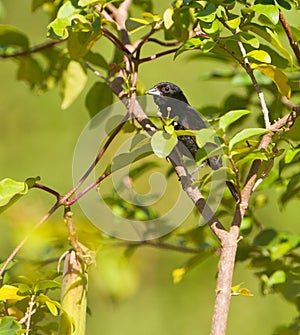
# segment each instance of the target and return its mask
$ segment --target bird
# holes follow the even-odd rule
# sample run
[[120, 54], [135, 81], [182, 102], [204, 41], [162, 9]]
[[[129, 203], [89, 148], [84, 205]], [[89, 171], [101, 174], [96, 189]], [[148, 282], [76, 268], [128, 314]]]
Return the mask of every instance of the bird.
[[[188, 101], [180, 87], [170, 82], [160, 82], [147, 91], [145, 94], [152, 95], [155, 103], [158, 107], [163, 118], [175, 119], [177, 121], [173, 121], [174, 129], [177, 130], [198, 130], [208, 128], [209, 124], [204, 121], [188, 102]], [[199, 147], [197, 144], [194, 136], [185, 135], [183, 136], [178, 136], [179, 143], [184, 144], [179, 147], [179, 151], [183, 154], [192, 157], [194, 160]], [[213, 171], [222, 167], [222, 159], [217, 156], [212, 156], [206, 161]], [[231, 193], [237, 202], [239, 199], [239, 195], [234, 184], [229, 181], [225, 181]], [[204, 146], [207, 150], [209, 147], [216, 147], [216, 144], [209, 143]]]

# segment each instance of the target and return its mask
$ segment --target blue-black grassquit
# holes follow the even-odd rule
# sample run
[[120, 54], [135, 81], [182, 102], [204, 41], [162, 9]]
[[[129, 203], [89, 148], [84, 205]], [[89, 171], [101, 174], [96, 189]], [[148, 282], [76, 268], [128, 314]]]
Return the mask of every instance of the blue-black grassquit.
[[[207, 128], [208, 126], [201, 118], [199, 114], [189, 105], [187, 99], [180, 88], [175, 84], [168, 82], [162, 82], [157, 84], [145, 93], [152, 95], [156, 104], [159, 108], [162, 115], [165, 118], [177, 119], [174, 125], [175, 130], [199, 130], [203, 128]], [[193, 136], [178, 136], [178, 139], [182, 144], [180, 151], [186, 151], [194, 158], [196, 157], [196, 153], [199, 148]], [[220, 158], [216, 156], [213, 156], [206, 161], [214, 171], [222, 166], [222, 162]], [[225, 181], [234, 198], [238, 201], [239, 196], [235, 186], [229, 181]], [[207, 145], [213, 145], [212, 143]], [[185, 154], [187, 153], [183, 152], [181, 153]]]

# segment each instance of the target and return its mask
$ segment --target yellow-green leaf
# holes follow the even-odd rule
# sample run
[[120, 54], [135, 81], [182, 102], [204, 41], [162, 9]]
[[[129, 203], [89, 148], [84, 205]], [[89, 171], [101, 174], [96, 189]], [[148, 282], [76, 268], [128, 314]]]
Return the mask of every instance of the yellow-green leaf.
[[252, 67], [257, 70], [258, 70], [270, 78], [275, 84], [279, 92], [282, 96], [287, 96], [285, 97], [290, 98], [291, 93], [291, 89], [288, 83], [288, 79], [286, 75], [275, 66], [271, 65], [261, 64], [262, 65], [257, 65], [253, 64]]
[[61, 108], [64, 109], [68, 108], [74, 101], [82, 91], [85, 85], [87, 80], [87, 76], [81, 65], [75, 61], [70, 61], [67, 68], [63, 73], [62, 88], [61, 90], [62, 98]]
[[174, 24], [173, 17], [174, 12], [173, 8], [167, 8], [163, 15], [164, 23], [166, 29], [170, 29], [173, 24]]
[[242, 117], [252, 112], [248, 110], [233, 110], [231, 111], [230, 111], [221, 117], [219, 123], [220, 128], [224, 131], [232, 124], [238, 120]]
[[178, 268], [173, 270], [172, 273], [173, 281], [175, 284], [179, 283], [182, 279], [186, 272], [186, 270], [183, 266], [182, 268]]
[[6, 178], [0, 181], [0, 206], [4, 206], [4, 205], [8, 204], [11, 199], [17, 195], [22, 195], [26, 194], [28, 190], [28, 185], [24, 182], [18, 182], [13, 180], [9, 178]]
[[265, 134], [269, 132], [270, 131], [262, 128], [248, 128], [250, 129], [245, 129], [236, 134], [230, 141], [229, 144], [229, 150], [233, 150], [231, 149], [238, 143], [245, 141], [254, 136], [259, 136]]
[[168, 156], [171, 152], [177, 143], [177, 137], [163, 132], [156, 132], [151, 138], [151, 146], [153, 150], [154, 153], [160, 158], [164, 158]]
[[9, 285], [3, 285], [0, 289], [0, 300], [21, 300], [27, 297], [26, 295], [22, 296], [17, 293], [19, 291], [17, 287]]
[[246, 55], [246, 57], [249, 57], [264, 63], [271, 63], [271, 59], [270, 55], [266, 52], [262, 50], [255, 50], [248, 52]]

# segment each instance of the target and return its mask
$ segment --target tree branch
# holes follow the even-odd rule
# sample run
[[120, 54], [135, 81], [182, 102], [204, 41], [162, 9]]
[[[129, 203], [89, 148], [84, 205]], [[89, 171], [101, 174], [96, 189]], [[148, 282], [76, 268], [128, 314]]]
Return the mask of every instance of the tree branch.
[[0, 58], [9, 58], [21, 56], [25, 56], [34, 53], [39, 52], [46, 49], [50, 48], [58, 44], [62, 43], [66, 41], [66, 39], [62, 40], [55, 40], [48, 42], [43, 43], [32, 47], [31, 48], [19, 51], [15, 51], [14, 53], [10, 54], [0, 54]]
[[298, 44], [294, 39], [289, 25], [285, 18], [283, 13], [281, 9], [279, 11], [279, 18], [282, 25], [288, 38], [290, 45], [296, 57], [298, 63], [300, 66], [300, 52]]
[[11, 253], [5, 261], [2, 266], [0, 270], [0, 277], [3, 276], [4, 273], [6, 269], [10, 262], [14, 259], [17, 254], [25, 244], [30, 237], [36, 229], [40, 227], [44, 222], [48, 220], [48, 218], [62, 205], [58, 202], [55, 203], [55, 204], [46, 214], [33, 228], [31, 232], [21, 241]]

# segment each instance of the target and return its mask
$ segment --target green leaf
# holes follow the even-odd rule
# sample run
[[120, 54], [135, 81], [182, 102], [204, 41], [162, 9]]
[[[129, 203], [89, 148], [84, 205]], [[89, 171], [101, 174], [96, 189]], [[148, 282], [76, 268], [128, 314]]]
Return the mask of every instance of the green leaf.
[[26, 183], [24, 182], [18, 182], [13, 180], [9, 178], [6, 178], [0, 181], [0, 206], [4, 206], [8, 204], [14, 197], [26, 194], [28, 191], [28, 187]]
[[201, 48], [203, 45], [203, 40], [200, 39], [202, 38], [197, 37], [193, 37], [189, 39], [175, 52], [174, 59], [176, 59], [178, 55], [188, 50], [201, 49]]
[[244, 13], [255, 12], [268, 18], [272, 23], [276, 25], [279, 21], [279, 10], [276, 5], [272, 5], [266, 4], [268, 5], [261, 4], [257, 4], [247, 8], [243, 8], [242, 10]]
[[78, 3], [78, 5], [84, 7], [90, 5], [97, 4], [95, 3], [105, 4], [106, 1], [104, 0], [79, 0]]
[[278, 270], [274, 272], [273, 273], [269, 279], [269, 285], [271, 286], [281, 284], [285, 282], [286, 280], [286, 273], [282, 270]]
[[216, 5], [212, 3], [208, 3], [206, 7], [202, 10], [196, 13], [196, 18], [204, 22], [212, 22], [215, 20], [217, 7], [216, 6]]
[[233, 171], [228, 167], [222, 167], [215, 170], [211, 170], [211, 172], [205, 176], [205, 177], [201, 182], [201, 187], [203, 187], [209, 183], [213, 181], [213, 182], [220, 181], [224, 182], [227, 180], [234, 181], [235, 179], [235, 175]]
[[[14, 286], [8, 285], [3, 285], [0, 289], [0, 300], [18, 300], [16, 301], [22, 300], [28, 296], [25, 295], [22, 296], [18, 294], [19, 288]], [[1, 335], [1, 331], [0, 333]]]
[[298, 149], [289, 149], [286, 153], [284, 157], [284, 161], [286, 164], [290, 164], [294, 159], [299, 152], [300, 154], [300, 148], [296, 148]]
[[48, 289], [53, 289], [62, 287], [60, 283], [55, 281], [56, 280], [40, 280], [34, 287], [34, 291], [36, 292], [40, 291], [44, 291]]
[[100, 82], [96, 82], [91, 88], [87, 94], [86, 97], [85, 104], [88, 110], [91, 119], [93, 117], [98, 113], [108, 106], [112, 104], [113, 100], [113, 96], [112, 92], [110, 88], [107, 84]]
[[31, 88], [33, 88], [37, 85], [41, 85], [43, 81], [44, 77], [44, 74], [42, 68], [38, 62], [37, 60], [30, 56], [21, 57], [17, 73], [17, 78], [18, 80], [22, 80], [28, 83], [29, 84]]
[[174, 9], [172, 8], [167, 8], [164, 13], [163, 15], [164, 23], [166, 29], [170, 29], [171, 27], [174, 23], [173, 19]]
[[92, 27], [90, 23], [82, 23], [78, 22], [76, 25], [72, 26], [69, 30], [69, 37], [67, 42], [68, 48], [71, 58], [75, 60], [79, 60], [87, 54], [88, 52], [102, 36], [102, 32], [95, 32]]
[[252, 67], [257, 70], [258, 70], [270, 78], [275, 84], [279, 92], [282, 96], [287, 96], [285, 97], [290, 98], [291, 93], [291, 89], [289, 85], [288, 84], [288, 77], [281, 71], [275, 66], [271, 65], [262, 64], [260, 65], [252, 64]]
[[251, 31], [253, 32], [264, 39], [268, 42], [274, 47], [276, 51], [280, 52], [288, 61], [291, 67], [293, 64], [293, 59], [291, 55], [285, 47], [283, 47], [279, 39], [277, 34], [269, 28], [264, 26], [259, 25], [259, 24], [252, 23], [250, 24], [246, 24], [242, 26], [243, 31], [244, 30]]
[[49, 24], [48, 27], [48, 36], [52, 37], [53, 38], [64, 39], [68, 37], [68, 32], [67, 27], [71, 25], [72, 20], [77, 17], [78, 18], [83, 18], [83, 16], [78, 15], [79, 11], [79, 10], [74, 7], [71, 2], [72, 1], [67, 1], [62, 5], [58, 11], [56, 19]]
[[256, 37], [249, 33], [243, 32], [239, 32], [235, 37], [236, 39], [236, 37], [242, 42], [246, 44], [248, 44], [255, 48], [259, 48], [260, 44], [259, 40]]
[[136, 18], [132, 18], [132, 17], [126, 20], [126, 28], [132, 33], [134, 33], [150, 25], [152, 23], [144, 19]]
[[237, 144], [243, 141], [245, 141], [252, 137], [257, 136], [259, 136], [270, 132], [269, 130], [261, 128], [248, 128], [250, 129], [245, 129], [236, 134], [230, 141], [229, 144], [229, 150], [233, 150], [231, 149]]
[[69, 107], [79, 95], [85, 86], [87, 79], [86, 73], [82, 67], [78, 62], [74, 61], [70, 61], [66, 69], [63, 73], [61, 91], [62, 98], [61, 109], [65, 109]]
[[49, 310], [52, 315], [57, 316], [58, 314], [58, 310], [56, 306], [50, 301], [45, 301], [45, 303]]
[[242, 117], [251, 113], [251, 111], [241, 109], [243, 110], [233, 110], [228, 112], [220, 118], [219, 123], [219, 127], [225, 131], [231, 125]]
[[227, 21], [226, 22], [226, 23], [230, 28], [235, 30], [238, 26], [239, 28], [239, 26], [241, 22], [241, 17], [238, 16], [234, 18]]
[[133, 163], [143, 158], [153, 154], [149, 141], [150, 141], [150, 138], [147, 138], [147, 143], [143, 144], [143, 145], [138, 147], [134, 150], [127, 153], [123, 153], [118, 155], [113, 158], [112, 162], [112, 166], [111, 170], [114, 171], [118, 170], [126, 166], [130, 166]]
[[20, 324], [16, 321], [14, 317], [10, 317], [6, 316], [0, 319], [0, 334], [3, 335], [13, 335], [20, 334], [16, 332], [21, 329], [21, 328]]
[[33, 12], [44, 4], [50, 1], [48, 0], [32, 0], [31, 9]]
[[177, 143], [178, 140], [177, 137], [163, 132], [156, 132], [151, 138], [151, 146], [153, 150], [154, 153], [160, 158], [164, 158], [168, 156], [171, 152]]
[[87, 54], [84, 57], [85, 60], [90, 63], [100, 67], [104, 69], [108, 69], [109, 67], [107, 62], [103, 56], [101, 54], [93, 52], [90, 49]]
[[235, 163], [237, 167], [240, 167], [245, 164], [249, 162], [253, 162], [255, 160], [262, 160], [266, 161], [268, 160], [267, 155], [259, 151], [256, 152], [246, 153], [246, 156], [236, 161]]
[[266, 52], [262, 50], [255, 50], [248, 52], [246, 55], [246, 57], [249, 57], [264, 63], [271, 63], [271, 59], [270, 55]]
[[205, 128], [198, 131], [194, 131], [195, 137], [196, 135], [196, 140], [197, 144], [199, 147], [203, 147], [206, 143], [210, 142], [214, 142], [213, 140], [216, 135], [216, 133], [214, 129], [210, 128]]
[[29, 47], [29, 41], [26, 35], [13, 26], [5, 25], [0, 24], [0, 44], [2, 47], [5, 46], [17, 46], [22, 48], [23, 49], [28, 49]]

